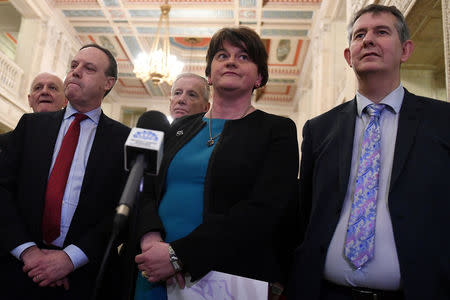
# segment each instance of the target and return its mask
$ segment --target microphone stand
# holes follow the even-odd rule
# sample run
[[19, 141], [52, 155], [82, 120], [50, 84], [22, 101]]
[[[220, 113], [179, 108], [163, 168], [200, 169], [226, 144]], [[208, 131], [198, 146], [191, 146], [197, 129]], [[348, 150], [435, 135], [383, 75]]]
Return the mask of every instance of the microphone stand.
[[117, 237], [119, 232], [115, 230], [112, 231], [114, 232], [112, 232], [104, 255], [102, 261], [99, 271], [96, 278], [96, 282], [93, 295], [91, 300], [95, 300], [99, 298], [98, 297], [103, 278], [103, 274], [104, 274], [107, 263], [108, 262], [112, 247]]
[[99, 270], [96, 278], [96, 282], [93, 295], [91, 300], [97, 300], [108, 260], [115, 241], [125, 226], [129, 215], [134, 203], [137, 199], [139, 195], [139, 186], [144, 175], [145, 163], [145, 155], [138, 155], [131, 170], [119, 202], [119, 205], [116, 209], [116, 214], [114, 218], [113, 227]]

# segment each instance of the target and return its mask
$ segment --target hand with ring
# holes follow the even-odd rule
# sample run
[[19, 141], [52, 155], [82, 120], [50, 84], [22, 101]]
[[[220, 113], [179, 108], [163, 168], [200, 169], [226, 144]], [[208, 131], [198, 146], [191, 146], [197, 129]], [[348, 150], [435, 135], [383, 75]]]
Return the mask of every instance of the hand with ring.
[[144, 271], [141, 272], [141, 273], [144, 278], [148, 279], [149, 277], [149, 275]]

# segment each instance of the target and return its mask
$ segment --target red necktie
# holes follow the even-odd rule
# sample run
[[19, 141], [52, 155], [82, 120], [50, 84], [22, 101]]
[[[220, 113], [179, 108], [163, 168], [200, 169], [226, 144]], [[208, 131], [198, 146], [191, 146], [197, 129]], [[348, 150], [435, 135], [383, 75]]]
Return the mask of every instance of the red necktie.
[[64, 137], [52, 170], [48, 180], [47, 188], [45, 196], [45, 204], [42, 222], [43, 240], [49, 244], [60, 236], [61, 210], [63, 197], [74, 154], [77, 146], [80, 132], [80, 122], [87, 118], [85, 114], [76, 113], [74, 119]]

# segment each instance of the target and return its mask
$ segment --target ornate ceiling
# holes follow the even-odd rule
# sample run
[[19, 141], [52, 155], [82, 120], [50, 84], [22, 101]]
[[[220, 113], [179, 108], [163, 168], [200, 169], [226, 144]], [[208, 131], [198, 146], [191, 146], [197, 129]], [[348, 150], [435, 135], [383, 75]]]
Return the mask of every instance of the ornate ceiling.
[[411, 38], [414, 42], [414, 51], [412, 55], [405, 65], [405, 68], [420, 70], [434, 70], [437, 74], [441, 74], [443, 79], [445, 76], [445, 62], [443, 34], [442, 8], [440, 0], [422, 0], [416, 2], [415, 6], [414, 6], [406, 18], [410, 32]]
[[[258, 103], [272, 106], [295, 107], [294, 97], [298, 87], [298, 79], [309, 44], [308, 37], [316, 11], [320, 8], [320, 0], [170, 0], [170, 34], [171, 52], [185, 63], [184, 72], [193, 72], [204, 76], [206, 50], [211, 36], [222, 27], [242, 25], [248, 26], [256, 30], [262, 38], [269, 54], [269, 81], [265, 89], [260, 91], [256, 96]], [[150, 82], [142, 82], [133, 74], [133, 62], [140, 52], [149, 52], [155, 35], [160, 14], [160, 6], [164, 1], [112, 0], [48, 0], [49, 4], [60, 12], [74, 28], [83, 44], [95, 42], [108, 48], [113, 52], [119, 62], [119, 81], [115, 88], [119, 96], [134, 98], [167, 97], [171, 89], [167, 84], [155, 85]]]

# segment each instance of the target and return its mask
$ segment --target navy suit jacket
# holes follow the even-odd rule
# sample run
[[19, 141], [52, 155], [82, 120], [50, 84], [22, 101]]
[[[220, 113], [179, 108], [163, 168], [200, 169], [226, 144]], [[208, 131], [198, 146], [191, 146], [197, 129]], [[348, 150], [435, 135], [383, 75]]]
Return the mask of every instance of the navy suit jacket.
[[[41, 226], [45, 192], [55, 144], [65, 110], [57, 112], [26, 114], [22, 117], [10, 138], [5, 154], [0, 161], [0, 196], [2, 207], [0, 211], [0, 259], [4, 264], [13, 266], [17, 260], [9, 252], [16, 247], [26, 242], [33, 241], [40, 245], [42, 240]], [[63, 246], [71, 244], [78, 246], [88, 257], [89, 263], [70, 274], [71, 289], [69, 293], [79, 293], [78, 298], [90, 294], [95, 278], [111, 229], [115, 206], [118, 202], [126, 177], [123, 165], [124, 156], [123, 151], [125, 141], [129, 133], [129, 128], [107, 117], [102, 113], [100, 117], [84, 176], [78, 204]], [[13, 271], [4, 269], [0, 270], [0, 278], [9, 277]], [[77, 281], [80, 287], [77, 292]]]
[[[450, 295], [449, 255], [450, 207], [450, 103], [413, 95], [406, 90], [400, 113], [389, 192], [389, 206], [400, 267], [401, 278], [406, 299], [449, 299]], [[288, 299], [319, 299], [327, 251], [339, 219], [348, 183], [351, 164], [356, 113], [356, 100], [354, 99], [306, 122], [303, 130], [302, 159], [300, 173], [300, 187], [301, 217], [304, 221], [303, 228], [306, 228], [303, 243], [296, 249], [292, 275], [290, 281]]]

